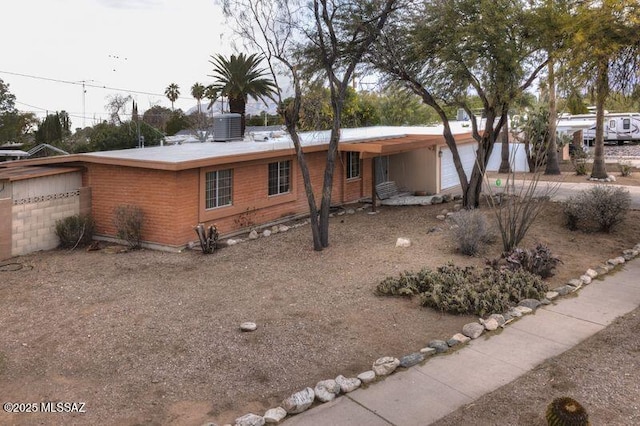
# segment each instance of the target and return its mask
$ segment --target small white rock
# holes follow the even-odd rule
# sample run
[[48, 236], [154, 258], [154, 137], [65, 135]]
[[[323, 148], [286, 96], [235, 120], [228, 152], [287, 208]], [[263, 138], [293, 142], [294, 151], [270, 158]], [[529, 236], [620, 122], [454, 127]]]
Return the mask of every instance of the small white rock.
[[490, 318], [486, 320], [480, 319], [479, 318], [479, 322], [484, 326], [487, 331], [491, 331], [496, 330], [499, 326], [500, 325], [496, 319]]
[[559, 293], [554, 291], [550, 291], [546, 293], [545, 296], [548, 300], [552, 300], [556, 299], [559, 295]]
[[519, 312], [524, 315], [532, 313], [533, 311], [532, 309], [524, 306], [517, 306], [513, 308], [514, 310]]
[[[461, 333], [458, 333], [453, 336], [452, 335], [452, 339], [458, 340], [460, 342], [464, 344], [465, 343], [469, 342], [471, 339], [472, 338], [468, 337]], [[429, 348], [432, 349], [434, 348]]]
[[251, 413], [235, 419], [235, 426], [263, 426], [265, 423], [264, 417]]
[[580, 281], [581, 280], [583, 284], [587, 285], [591, 283], [592, 282], [592, 278], [588, 275], [585, 274], [580, 277]]
[[257, 324], [253, 322], [243, 322], [240, 326], [241, 331], [245, 332], [249, 332], [254, 331], [257, 329]]
[[259, 236], [257, 231], [255, 230], [253, 230], [249, 233], [248, 238], [251, 240], [257, 239], [258, 237]]
[[411, 242], [409, 239], [403, 238], [398, 238], [396, 242], [396, 247], [399, 247], [406, 248], [411, 246]]
[[398, 367], [400, 363], [399, 359], [392, 357], [387, 356], [378, 359], [375, 361], [372, 368], [376, 375], [377, 376], [385, 376], [391, 374]]
[[420, 348], [420, 353], [425, 354], [423, 355], [428, 356], [435, 355], [437, 349], [429, 347], [425, 347], [421, 349]]
[[596, 278], [598, 276], [598, 272], [593, 269], [589, 268], [585, 273], [585, 275], [589, 276], [592, 279]]
[[348, 393], [353, 391], [361, 386], [361, 380], [357, 378], [347, 378], [341, 375], [340, 375], [335, 378], [336, 383], [340, 386], [341, 393]]
[[269, 230], [267, 229], [263, 231], [262, 234], [264, 237], [268, 237], [271, 236], [272, 232]]
[[340, 391], [340, 387], [335, 380], [332, 379], [328, 380], [324, 380], [317, 383], [314, 389], [315, 397], [318, 400], [322, 402], [328, 402], [333, 400]]
[[267, 410], [264, 416], [265, 423], [270, 424], [276, 424], [282, 421], [286, 417], [287, 413], [282, 407], [277, 407]]
[[371, 370], [369, 370], [359, 374], [357, 377], [362, 383], [366, 384], [371, 382], [375, 380], [376, 376], [375, 372]]

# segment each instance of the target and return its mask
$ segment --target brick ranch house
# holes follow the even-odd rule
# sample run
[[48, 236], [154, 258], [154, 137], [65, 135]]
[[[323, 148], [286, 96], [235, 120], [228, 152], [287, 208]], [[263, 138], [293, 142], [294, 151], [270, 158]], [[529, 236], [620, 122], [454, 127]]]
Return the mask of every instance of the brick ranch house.
[[[196, 240], [194, 228], [198, 223], [215, 224], [223, 237], [309, 214], [308, 205], [295, 151], [287, 135], [260, 141], [208, 142], [81, 154], [8, 162], [0, 166], [0, 241], [0, 259], [57, 246], [54, 230], [55, 220], [82, 212], [91, 212], [96, 222], [96, 239], [113, 239], [117, 233], [112, 220], [114, 209], [119, 205], [132, 204], [140, 207], [144, 213], [143, 246], [175, 251]], [[449, 150], [445, 145], [441, 126], [429, 127], [376, 127], [356, 129], [343, 129], [334, 177], [332, 204], [343, 205], [371, 197], [376, 183], [391, 180], [404, 190], [434, 193], [453, 192], [459, 185]], [[316, 196], [320, 195], [328, 144], [329, 132], [309, 132], [301, 135]], [[459, 125], [453, 127], [468, 174], [475, 160], [475, 143], [468, 128]]]

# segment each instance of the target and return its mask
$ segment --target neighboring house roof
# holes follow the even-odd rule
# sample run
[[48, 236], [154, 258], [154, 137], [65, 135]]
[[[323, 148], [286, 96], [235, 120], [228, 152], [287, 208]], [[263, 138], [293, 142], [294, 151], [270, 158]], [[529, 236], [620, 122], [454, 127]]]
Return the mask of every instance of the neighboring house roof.
[[[223, 142], [211, 142], [96, 152], [35, 160], [24, 160], [19, 163], [32, 165], [59, 163], [80, 162], [110, 164], [167, 170], [180, 170], [289, 155], [294, 152], [294, 144], [287, 133], [279, 137], [253, 141], [247, 140]], [[357, 151], [380, 155], [385, 155], [443, 143], [443, 125], [424, 127], [396, 127], [384, 126], [349, 129], [341, 129], [341, 151]], [[330, 136], [330, 131], [302, 132], [300, 138], [305, 152], [320, 151], [326, 149]], [[459, 122], [451, 122], [451, 128], [454, 135], [470, 137], [470, 128]]]
[[0, 149], [0, 157], [27, 157], [31, 154], [22, 150], [18, 150]]
[[28, 151], [29, 155], [32, 157], [42, 156], [40, 153], [46, 154], [47, 152], [51, 152], [55, 155], [69, 155], [69, 153], [61, 149], [56, 147], [49, 144], [44, 143], [36, 146]]

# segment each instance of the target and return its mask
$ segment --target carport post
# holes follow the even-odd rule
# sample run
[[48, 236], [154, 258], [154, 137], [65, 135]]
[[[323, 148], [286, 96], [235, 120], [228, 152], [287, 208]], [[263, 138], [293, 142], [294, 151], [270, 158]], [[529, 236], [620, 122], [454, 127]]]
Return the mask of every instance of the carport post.
[[375, 162], [375, 158], [374, 156], [371, 160], [372, 174], [372, 182], [371, 186], [372, 196], [372, 212], [376, 213], [376, 171]]

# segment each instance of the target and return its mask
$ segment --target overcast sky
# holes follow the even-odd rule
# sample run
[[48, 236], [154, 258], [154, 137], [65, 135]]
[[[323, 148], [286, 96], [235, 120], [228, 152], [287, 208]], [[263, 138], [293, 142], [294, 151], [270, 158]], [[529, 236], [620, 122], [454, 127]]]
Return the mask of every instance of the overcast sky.
[[[219, 53], [226, 55], [232, 54], [233, 33], [225, 26], [221, 11], [215, 0], [15, 0], [4, 2], [2, 9], [2, 46], [0, 50], [0, 78], [10, 85], [10, 91], [16, 96], [17, 108], [23, 111], [34, 111], [42, 118], [46, 112], [65, 110], [70, 113], [73, 128], [94, 124], [94, 118], [100, 120], [106, 118], [105, 111], [106, 97], [115, 93], [129, 94], [126, 90], [149, 93], [130, 93], [137, 101], [141, 112], [156, 104], [170, 107], [170, 103], [164, 95], [165, 88], [171, 83], [178, 83], [182, 95], [175, 105], [185, 110], [196, 104], [190, 94], [190, 89], [194, 82], [212, 83], [210, 56]], [[82, 80], [86, 82], [84, 117]], [[102, 87], [125, 89], [117, 92]], [[78, 83], [70, 84], [50, 80], [60, 80]], [[21, 74], [38, 77], [31, 78], [14, 74]]]

